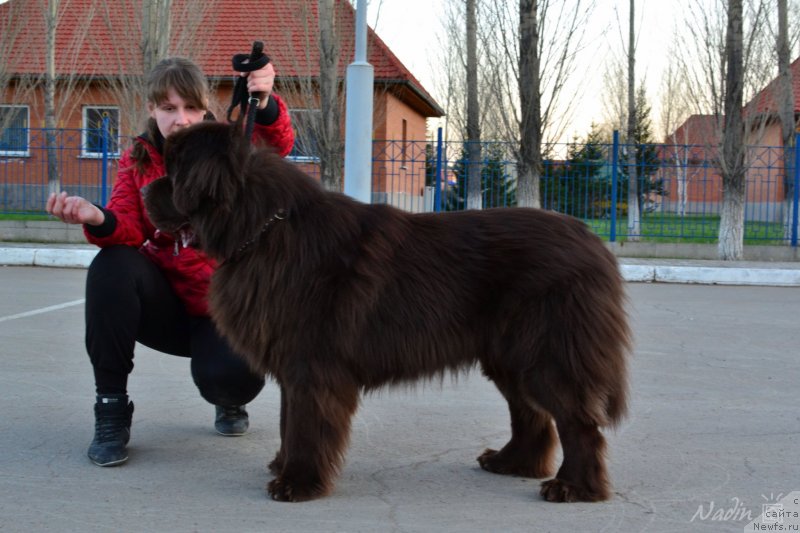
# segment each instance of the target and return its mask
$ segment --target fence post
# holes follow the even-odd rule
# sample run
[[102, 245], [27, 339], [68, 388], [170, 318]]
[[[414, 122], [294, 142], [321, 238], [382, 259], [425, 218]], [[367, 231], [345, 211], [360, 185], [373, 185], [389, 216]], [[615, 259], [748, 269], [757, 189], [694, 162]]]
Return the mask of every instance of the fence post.
[[102, 159], [101, 182], [101, 205], [104, 206], [107, 204], [107, 191], [108, 169], [109, 133], [109, 117], [104, 117], [102, 120]]
[[791, 227], [791, 246], [796, 248], [798, 244], [798, 207], [800, 203], [800, 132], [795, 137], [794, 153], [795, 157], [794, 172], [793, 205]]
[[434, 212], [441, 212], [442, 194], [442, 166], [443, 144], [442, 138], [443, 136], [442, 129], [440, 126], [437, 130], [436, 161], [435, 178], [434, 183], [435, 187], [434, 196]]
[[618, 130], [614, 130], [613, 134], [612, 155], [612, 176], [610, 210], [610, 219], [611, 225], [609, 239], [611, 243], [616, 241], [616, 234], [617, 216], [618, 176], [619, 133]]

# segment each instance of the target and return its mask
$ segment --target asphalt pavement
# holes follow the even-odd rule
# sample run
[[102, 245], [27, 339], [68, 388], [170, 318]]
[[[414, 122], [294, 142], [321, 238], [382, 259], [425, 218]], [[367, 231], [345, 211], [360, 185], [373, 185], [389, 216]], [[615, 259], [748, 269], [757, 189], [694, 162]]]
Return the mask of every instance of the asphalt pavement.
[[[83, 343], [84, 268], [5, 266], [0, 270], [0, 532], [118, 532], [456, 532], [621, 531], [626, 532], [761, 531], [760, 525], [774, 525], [769, 510], [785, 509], [777, 518], [786, 531], [798, 531], [794, 491], [799, 491], [800, 391], [800, 288], [792, 286], [757, 286], [718, 280], [720, 284], [628, 283], [629, 308], [636, 345], [630, 361], [630, 414], [618, 428], [606, 431], [610, 474], [615, 492], [611, 501], [593, 504], [551, 504], [538, 497], [539, 481], [491, 474], [480, 469], [475, 459], [486, 447], [501, 447], [510, 436], [507, 406], [497, 391], [478, 371], [413, 387], [390, 389], [365, 397], [355, 420], [345, 465], [332, 496], [312, 502], [291, 505], [268, 500], [264, 488], [270, 477], [265, 466], [278, 448], [279, 391], [272, 381], [249, 407], [252, 431], [240, 438], [219, 437], [213, 430], [213, 408], [200, 397], [191, 381], [188, 360], [139, 347], [128, 390], [136, 405], [128, 463], [116, 468], [98, 468], [85, 455], [93, 430], [93, 382]], [[731, 266], [677, 262], [625, 261], [624, 266], [710, 268], [720, 275]], [[797, 273], [793, 265], [758, 264], [751, 269], [771, 271], [774, 285], [777, 272]], [[738, 276], [745, 276], [748, 265], [737, 266]]]

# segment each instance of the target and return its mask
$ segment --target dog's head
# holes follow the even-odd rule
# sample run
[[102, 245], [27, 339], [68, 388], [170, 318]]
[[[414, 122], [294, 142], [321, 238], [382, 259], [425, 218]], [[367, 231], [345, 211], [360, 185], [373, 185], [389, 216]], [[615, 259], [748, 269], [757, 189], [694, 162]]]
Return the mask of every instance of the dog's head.
[[250, 143], [245, 141], [243, 133], [235, 125], [213, 122], [202, 122], [170, 135], [165, 142], [164, 157], [167, 175], [151, 183], [142, 190], [146, 210], [152, 222], [158, 229], [177, 235], [209, 218], [229, 213], [234, 207], [243, 191], [242, 182], [243, 178], [242, 169], [251, 149]]

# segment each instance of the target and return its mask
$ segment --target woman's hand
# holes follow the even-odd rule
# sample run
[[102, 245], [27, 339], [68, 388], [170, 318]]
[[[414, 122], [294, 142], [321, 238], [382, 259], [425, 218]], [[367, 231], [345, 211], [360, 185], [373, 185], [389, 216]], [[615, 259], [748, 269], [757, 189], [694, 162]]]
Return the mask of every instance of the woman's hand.
[[99, 208], [83, 198], [78, 196], [67, 196], [67, 192], [62, 192], [58, 194], [53, 193], [49, 196], [46, 206], [46, 211], [66, 223], [71, 224], [86, 224], [96, 226], [101, 225], [105, 219], [105, 215]]
[[[261, 93], [258, 109], [264, 109], [268, 102], [268, 98], [273, 90], [275, 75], [275, 71], [272, 63], [268, 63], [265, 66], [258, 70], [249, 73], [247, 89], [250, 94], [257, 93]], [[248, 73], [240, 73], [240, 76], [246, 76]]]

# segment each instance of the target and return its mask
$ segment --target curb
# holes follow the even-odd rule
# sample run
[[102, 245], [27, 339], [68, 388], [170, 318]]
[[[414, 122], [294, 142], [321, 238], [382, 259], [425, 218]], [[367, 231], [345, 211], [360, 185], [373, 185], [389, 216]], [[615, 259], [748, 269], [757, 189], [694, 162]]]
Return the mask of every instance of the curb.
[[0, 265], [7, 266], [30, 266], [76, 268], [87, 268], [97, 253], [97, 249], [82, 249], [70, 250], [50, 248], [12, 247], [0, 247]]
[[621, 264], [620, 268], [624, 279], [630, 282], [651, 282], [697, 284], [714, 285], [740, 285], [761, 286], [800, 287], [800, 270], [783, 269], [721, 267], [642, 265]]
[[[709, 285], [732, 285], [800, 287], [800, 269], [784, 268], [770, 268], [723, 266], [641, 264], [641, 259], [633, 264], [627, 263], [620, 259], [620, 270], [623, 277], [627, 282], [700, 284]], [[70, 268], [87, 268], [99, 250], [95, 248], [38, 248], [29, 246], [0, 247], [0, 266], [28, 266]]]

